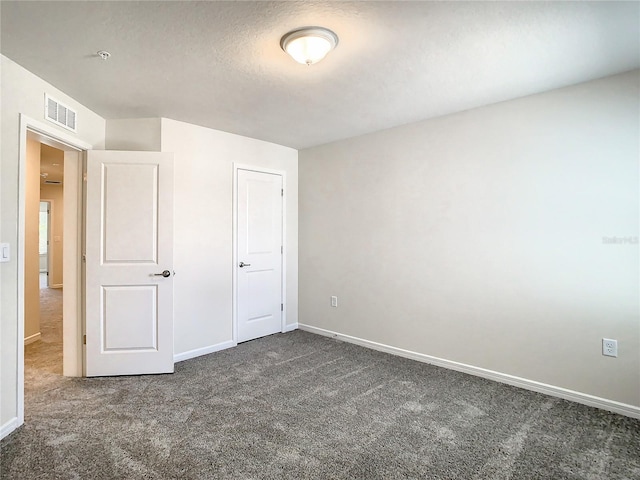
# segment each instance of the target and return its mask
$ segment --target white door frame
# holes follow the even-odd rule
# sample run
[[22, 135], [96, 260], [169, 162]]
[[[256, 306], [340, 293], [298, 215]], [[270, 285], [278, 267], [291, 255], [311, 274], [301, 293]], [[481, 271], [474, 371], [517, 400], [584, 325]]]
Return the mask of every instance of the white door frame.
[[[17, 387], [18, 427], [24, 423], [24, 268], [25, 255], [26, 157], [27, 131], [35, 133], [41, 142], [65, 150], [65, 162], [64, 167], [65, 183], [71, 207], [64, 219], [64, 247], [65, 263], [63, 270], [65, 281], [65, 293], [63, 299], [63, 308], [65, 320], [63, 326], [63, 360], [64, 376], [82, 376], [82, 284], [81, 280], [82, 216], [83, 172], [84, 151], [92, 149], [92, 145], [45, 123], [20, 113], [19, 123], [18, 215], [17, 272], [18, 303], [17, 308]], [[70, 214], [77, 209], [77, 215]]]
[[282, 187], [284, 192], [282, 198], [282, 240], [283, 252], [281, 256], [282, 262], [282, 300], [283, 308], [281, 322], [281, 332], [285, 334], [286, 330], [287, 303], [286, 301], [286, 255], [287, 251], [286, 238], [286, 200], [287, 196], [286, 177], [286, 172], [279, 170], [270, 169], [251, 165], [233, 163], [233, 236], [232, 295], [233, 299], [232, 304], [232, 315], [233, 321], [232, 340], [234, 345], [237, 345], [238, 318], [237, 313], [238, 292], [237, 277], [237, 269], [238, 261], [237, 246], [238, 194], [237, 190], [238, 170], [247, 170], [262, 173], [280, 175], [282, 179]]

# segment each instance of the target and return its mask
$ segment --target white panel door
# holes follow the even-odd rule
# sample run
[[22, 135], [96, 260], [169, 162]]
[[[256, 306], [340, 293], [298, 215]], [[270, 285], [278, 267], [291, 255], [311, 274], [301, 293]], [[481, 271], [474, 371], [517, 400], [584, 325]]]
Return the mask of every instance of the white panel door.
[[282, 328], [282, 255], [283, 215], [282, 176], [274, 174], [238, 169], [237, 176], [237, 261], [236, 267], [237, 289], [237, 341], [241, 342], [280, 332]]
[[86, 273], [85, 277], [86, 315], [86, 376], [96, 376], [170, 373], [174, 371], [173, 346], [173, 154], [151, 152], [88, 151], [87, 160], [86, 209]]

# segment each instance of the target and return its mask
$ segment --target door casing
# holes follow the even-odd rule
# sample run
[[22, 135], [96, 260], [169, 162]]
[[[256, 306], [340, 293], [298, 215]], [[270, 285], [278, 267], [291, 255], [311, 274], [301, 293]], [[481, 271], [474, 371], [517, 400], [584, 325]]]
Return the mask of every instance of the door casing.
[[18, 236], [16, 257], [17, 265], [17, 290], [18, 294], [17, 315], [17, 384], [16, 395], [18, 426], [24, 424], [24, 303], [25, 213], [26, 197], [25, 193], [26, 155], [27, 133], [35, 135], [40, 142], [65, 151], [64, 173], [65, 181], [64, 206], [65, 212], [63, 234], [65, 239], [63, 275], [65, 279], [65, 294], [63, 298], [63, 347], [63, 375], [68, 376], [82, 376], [82, 286], [81, 277], [82, 233], [82, 191], [84, 152], [93, 148], [91, 144], [26, 115], [20, 113], [19, 122], [18, 217]]
[[237, 345], [238, 339], [238, 291], [237, 266], [239, 261], [238, 257], [237, 244], [238, 237], [237, 233], [238, 227], [238, 193], [237, 189], [238, 181], [238, 170], [248, 170], [262, 173], [279, 175], [282, 177], [283, 195], [282, 200], [283, 204], [282, 215], [282, 240], [283, 244], [282, 265], [282, 301], [283, 307], [281, 319], [281, 333], [286, 333], [286, 327], [287, 306], [286, 295], [286, 255], [287, 251], [286, 238], [286, 230], [287, 226], [286, 215], [287, 183], [286, 185], [286, 172], [279, 170], [269, 169], [252, 165], [233, 163], [233, 242], [232, 295], [233, 299], [232, 306], [232, 340], [234, 345]]

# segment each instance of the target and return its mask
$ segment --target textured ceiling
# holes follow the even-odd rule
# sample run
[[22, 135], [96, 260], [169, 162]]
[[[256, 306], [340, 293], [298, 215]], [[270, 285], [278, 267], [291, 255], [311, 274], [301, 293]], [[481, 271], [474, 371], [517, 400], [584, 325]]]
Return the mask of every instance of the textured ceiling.
[[[640, 67], [640, 2], [629, 2], [274, 2], [1, 2], [1, 52], [106, 118], [167, 117], [298, 148], [311, 146], [606, 76]], [[278, 46], [282, 34], [305, 25], [320, 25], [334, 30], [340, 38], [339, 46], [322, 62], [309, 67], [295, 63]], [[94, 54], [103, 49], [111, 52], [112, 58], [104, 62]]]

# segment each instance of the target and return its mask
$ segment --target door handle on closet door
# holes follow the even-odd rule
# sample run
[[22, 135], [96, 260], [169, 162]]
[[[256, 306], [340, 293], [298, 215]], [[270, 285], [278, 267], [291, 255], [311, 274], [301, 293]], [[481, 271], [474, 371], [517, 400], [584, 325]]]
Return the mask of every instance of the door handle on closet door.
[[250, 266], [252, 265], [247, 263], [241, 262], [239, 264], [240, 269], [241, 268], [242, 268], [246, 266]]

